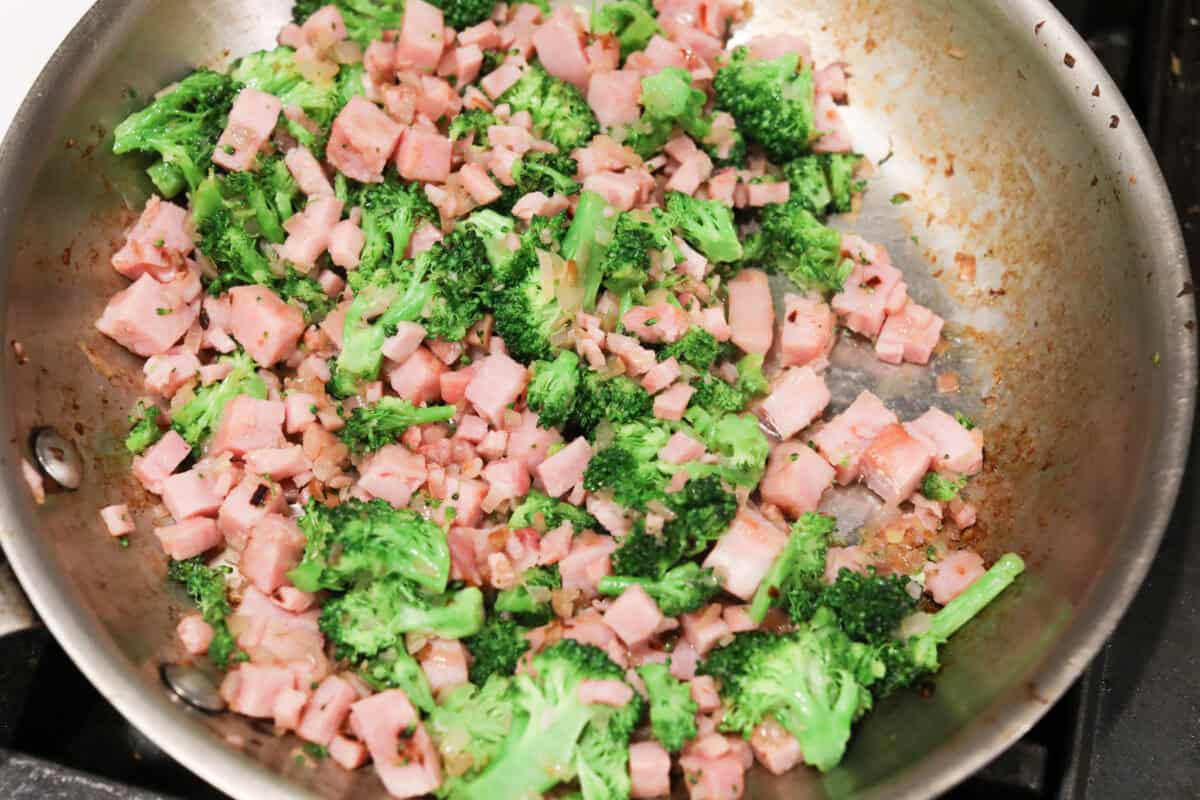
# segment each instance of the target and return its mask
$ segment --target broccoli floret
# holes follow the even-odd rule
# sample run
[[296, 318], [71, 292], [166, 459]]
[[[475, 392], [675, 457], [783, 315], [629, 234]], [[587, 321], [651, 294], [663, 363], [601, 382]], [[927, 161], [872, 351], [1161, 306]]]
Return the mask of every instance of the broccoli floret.
[[372, 404], [356, 407], [338, 435], [354, 451], [359, 452], [376, 450], [393, 443], [411, 426], [448, 421], [455, 417], [456, 407], [447, 405], [417, 408], [407, 399], [387, 396]]
[[933, 501], [948, 502], [957, 497], [959, 493], [967, 485], [967, 478], [963, 476], [952, 478], [931, 470], [924, 476], [920, 490], [922, 495]]
[[592, 18], [592, 29], [595, 34], [603, 35], [608, 34], [614, 35], [619, 43], [622, 60], [633, 52], [644, 49], [654, 35], [660, 31], [656, 18], [656, 13], [651, 4], [642, 0], [616, 0], [599, 7]]
[[807, 151], [815, 131], [814, 100], [812, 70], [807, 64], [801, 66], [799, 54], [792, 53], [770, 60], [755, 59], [746, 47], [737, 47], [728, 63], [717, 71], [713, 84], [717, 107], [732, 114], [740, 131], [750, 139], [761, 145], [770, 159], [776, 163], [790, 160]]
[[487, 621], [478, 632], [463, 641], [471, 656], [469, 676], [472, 683], [481, 686], [493, 675], [504, 677], [513, 675], [521, 658], [531, 646], [525, 637], [527, 629], [510, 620], [496, 617]]
[[313, 277], [299, 273], [290, 265], [283, 276], [272, 283], [271, 288], [284, 300], [300, 307], [304, 314], [306, 323], [311, 324], [323, 320], [333, 309], [336, 303], [335, 299], [330, 297]]
[[843, 567], [839, 572], [834, 583], [823, 590], [820, 597], [821, 605], [830, 609], [836, 614], [843, 630], [854, 640], [874, 644], [881, 642], [897, 629], [902, 620], [916, 608], [916, 599], [905, 590], [909, 579], [897, 575], [877, 576], [873, 567], [865, 575]]
[[714, 122], [710, 122], [710, 132], [702, 141], [702, 148], [712, 161], [714, 168], [733, 167], [740, 169], [746, 167], [747, 146], [745, 138], [741, 132], [736, 127], [736, 122], [732, 122], [733, 126], [725, 130], [725, 126], [718, 127]]
[[[710, 569], [705, 569], [693, 562], [686, 562], [666, 571], [661, 578], [639, 577], [620, 574], [602, 577], [597, 588], [602, 595], [619, 596], [631, 585], [640, 585], [656, 603], [663, 615], [671, 617], [695, 611], [709, 602], [721, 589], [721, 584]], [[630, 553], [626, 551], [623, 565], [629, 561]], [[643, 532], [638, 535], [649, 536]]]
[[448, 129], [448, 136], [453, 141], [470, 135], [475, 137], [473, 141], [477, 144], [486, 143], [486, 135], [489, 127], [500, 124], [499, 120], [492, 114], [484, 109], [473, 108], [465, 109], [451, 120]]
[[527, 406], [537, 414], [539, 427], [549, 428], [553, 427], [562, 428], [572, 416], [578, 395], [581, 379], [579, 358], [573, 351], [561, 350], [553, 362], [536, 360], [531, 366], [532, 374], [527, 391]]
[[338, 9], [346, 25], [348, 37], [365, 49], [372, 41], [382, 38], [384, 30], [395, 30], [401, 28], [402, 22], [403, 0], [331, 0], [296, 0], [293, 9], [293, 21], [300, 25], [322, 7], [332, 4]]
[[603, 379], [596, 371], [585, 371], [576, 405], [574, 421], [585, 434], [590, 434], [604, 419], [616, 425], [634, 421], [651, 416], [653, 404], [651, 396], [639, 385], [627, 376], [621, 375]]
[[259, 159], [257, 171], [242, 171], [228, 174], [222, 182], [222, 193], [233, 214], [244, 222], [250, 216], [257, 225], [258, 233], [271, 243], [280, 244], [287, 238], [282, 224], [294, 214], [294, 203], [299, 194], [299, 188], [283, 160], [279, 158]]
[[672, 753], [679, 752], [685, 743], [697, 736], [696, 716], [699, 705], [692, 699], [689, 686], [671, 675], [668, 665], [659, 663], [649, 663], [638, 667], [637, 672], [642, 679], [647, 691], [652, 734], [667, 751]]
[[[694, 475], [715, 473], [732, 483], [753, 487], [757, 485], [763, 474], [771, 445], [753, 415], [726, 414], [709, 423], [696, 429], [702, 433], [709, 451], [719, 455], [719, 464], [711, 465], [691, 461], [687, 468]], [[689, 420], [699, 420], [701, 415], [695, 413]]]
[[502, 678], [492, 678], [481, 686], [470, 684], [457, 687], [444, 696], [440, 705], [431, 710], [425, 725], [439, 752], [444, 768], [444, 782], [436, 792], [439, 797], [462, 797], [461, 784], [468, 782], [485, 769], [500, 750], [513, 726], [512, 682]]
[[532, 192], [540, 192], [546, 195], [571, 195], [579, 192], [581, 186], [574, 178], [578, 168], [575, 160], [564, 154], [539, 152], [530, 152], [514, 161], [511, 170], [514, 185], [502, 187], [501, 196], [492, 203], [492, 207], [509, 213], [520, 198]]
[[660, 425], [639, 421], [616, 426], [613, 443], [593, 455], [585, 471], [584, 488], [591, 492], [611, 491], [616, 501], [630, 508], [643, 509], [649, 501], [660, 497], [669, 479], [668, 472], [674, 470], [674, 466], [660, 464], [657, 453], [670, 439], [670, 431]]
[[333, 121], [343, 104], [335, 81], [317, 82], [307, 79], [298, 68], [294, 50], [287, 47], [279, 47], [272, 50], [260, 51], [246, 55], [235, 64], [229, 75], [238, 83], [279, 97], [284, 107], [296, 106], [302, 109], [306, 117], [316, 124], [319, 132], [315, 134], [303, 126], [281, 116], [290, 133], [304, 146], [317, 155], [322, 154]]
[[649, 272], [653, 262], [652, 253], [674, 248], [670, 226], [660, 213], [647, 213], [643, 211], [621, 212], [616, 219], [612, 234], [601, 259], [590, 259], [584, 273], [584, 308], [594, 307], [600, 288], [606, 288], [626, 301], [638, 296], [649, 279]]
[[427, 713], [432, 713], [437, 705], [427, 678], [420, 664], [400, 645], [384, 650], [362, 664], [359, 674], [378, 691], [397, 687], [402, 690], [414, 706]]
[[143, 452], [161, 438], [163, 432], [158, 423], [160, 409], [152, 403], [140, 399], [135, 405], [128, 417], [131, 427], [125, 441], [125, 446], [129, 452], [136, 455]]
[[333, 509], [310, 500], [298, 522], [307, 539], [303, 561], [287, 575], [294, 585], [304, 591], [317, 591], [321, 589], [344, 589], [366, 581], [392, 575], [404, 578], [435, 594], [445, 590], [449, 577], [450, 558], [445, 534], [437, 525], [408, 509], [396, 509], [383, 500], [363, 501], [351, 498]]
[[819, 158], [824, 169], [832, 197], [830, 208], [833, 212], [844, 213], [852, 211], [852, 194], [865, 190], [865, 182], [854, 179], [854, 173], [862, 157], [856, 154], [830, 153], [820, 155]]
[[537, 678], [524, 673], [512, 679], [511, 702], [513, 721], [510, 731], [495, 737], [504, 740], [484, 770], [455, 784], [454, 796], [469, 800], [541, 796], [560, 783], [578, 780], [584, 800], [616, 800], [630, 794], [627, 760], [628, 740], [639, 722], [644, 705], [637, 693], [624, 707], [582, 703], [577, 688], [586, 680], [623, 680], [623, 671], [598, 648], [563, 639], [534, 657], [532, 666]]
[[267, 399], [267, 386], [257, 371], [255, 363], [245, 352], [240, 350], [220, 359], [231, 366], [229, 373], [220, 381], [197, 389], [193, 398], [172, 414], [172, 426], [194, 449], [205, 441], [214, 430], [227, 403], [239, 395], [246, 395], [258, 399]]
[[595, 116], [584, 97], [576, 87], [549, 74], [535, 62], [527, 68], [519, 79], [496, 100], [498, 104], [507, 103], [514, 112], [525, 111], [530, 112], [535, 133], [558, 147], [560, 152], [568, 152], [584, 145], [598, 132], [599, 126]]
[[689, 402], [689, 410], [684, 417], [690, 420], [702, 418], [714, 420], [722, 414], [740, 412], [745, 406], [748, 400], [739, 390], [722, 379], [713, 375], [703, 374], [693, 385], [695, 391]]
[[574, 262], [578, 273], [584, 276], [584, 293], [583, 306], [585, 310], [593, 311], [599, 291], [602, 274], [600, 267], [608, 241], [612, 238], [617, 213], [600, 194], [590, 191], [582, 191], [574, 215], [563, 242], [562, 253], [565, 258]]
[[432, 596], [423, 593], [415, 583], [396, 575], [388, 575], [371, 581], [325, 603], [319, 619], [320, 629], [334, 645], [337, 653], [370, 656], [387, 649], [403, 647], [402, 635], [411, 632], [418, 632], [444, 639], [457, 639], [472, 636], [481, 629], [484, 619], [483, 595], [477, 587], [468, 587], [444, 596]]
[[496, 274], [507, 274], [515, 257], [515, 253], [508, 245], [506, 240], [509, 234], [515, 231], [515, 220], [490, 208], [484, 208], [474, 212], [467, 217], [459, 221], [458, 226], [474, 230], [485, 245], [489, 262]]
[[759, 353], [757, 354], [745, 354], [737, 363], [738, 377], [735, 387], [747, 401], [754, 398], [768, 393], [770, 385], [763, 371], [764, 355]]
[[728, 206], [716, 200], [701, 199], [677, 192], [669, 192], [667, 199], [667, 208], [673, 225], [680, 230], [684, 239], [703, 253], [708, 260], [714, 262], [733, 262], [742, 258], [743, 252], [734, 224], [732, 212]]
[[207, 69], [201, 69], [186, 77], [168, 92], [160, 96], [144, 109], [129, 116], [114, 129], [113, 153], [119, 155], [134, 152], [156, 153], [161, 159], [149, 171], [152, 180], [161, 195], [170, 199], [186, 188], [196, 189], [212, 167], [211, 158], [217, 141], [223, 130], [238, 87], [232, 79]]
[[775, 605], [785, 605], [794, 622], [803, 622], [810, 618], [818, 603], [822, 588], [829, 540], [836, 527], [836, 520], [831, 517], [810, 512], [801, 515], [793, 524], [788, 541], [767, 572], [757, 590], [751, 604], [750, 617], [757, 623], [761, 623], [769, 609]]
[[[494, 610], [499, 613], [511, 615], [516, 621], [525, 626], [534, 627], [546, 624], [555, 616], [548, 596], [549, 592], [561, 588], [561, 575], [557, 565], [532, 567], [524, 572], [518, 585], [498, 592], [494, 601]], [[542, 590], [547, 597], [539, 598], [537, 590]]]
[[789, 200], [821, 219], [829, 213], [851, 211], [852, 194], [861, 188], [854, 178], [854, 171], [861, 157], [855, 154], [840, 154], [803, 155], [783, 165], [783, 172], [790, 185]]
[[974, 429], [978, 426], [972, 419], [961, 412], [956, 411], [953, 415], [956, 420], [965, 429], [969, 431]]
[[421, 219], [437, 221], [439, 217], [437, 210], [431, 205], [418, 184], [407, 184], [392, 180], [381, 183], [365, 185], [353, 193], [352, 204], [363, 209], [361, 228], [365, 236], [358, 269], [348, 272], [348, 282], [355, 291], [374, 282], [384, 280], [380, 273], [386, 274], [399, 272], [412, 234]]
[[511, 515], [508, 525], [510, 529], [537, 527], [548, 531], [554, 529], [568, 521], [576, 534], [586, 529], [595, 529], [597, 525], [595, 518], [584, 509], [566, 502], [550, 497], [535, 489], [530, 491]]
[[761, 214], [759, 232], [755, 234], [752, 248], [756, 258], [771, 270], [785, 275], [801, 288], [839, 292], [853, 267], [852, 261], [841, 257], [841, 233], [823, 224], [797, 201], [790, 200], [786, 203], [770, 204], [764, 207]]
[[246, 660], [246, 654], [238, 649], [234, 638], [227, 624], [227, 618], [232, 612], [226, 593], [225, 575], [232, 571], [229, 567], [208, 567], [200, 556], [185, 560], [168, 562], [168, 578], [182, 586], [190, 598], [197, 606], [204, 621], [212, 627], [214, 634], [208, 649], [208, 656], [218, 668], [225, 669], [231, 660], [236, 661]]
[[735, 494], [726, 490], [719, 476], [713, 475], [690, 478], [681, 490], [667, 495], [665, 501], [666, 506], [676, 516], [664, 525], [664, 530], [687, 542], [688, 553], [698, 553], [727, 531], [737, 511], [738, 504]]
[[496, 333], [504, 340], [511, 356], [525, 363], [552, 358], [557, 348], [551, 343], [554, 334], [568, 325], [570, 316], [559, 303], [555, 285], [550, 277], [539, 269], [524, 270], [524, 275], [518, 282], [501, 290], [497, 296], [493, 310]]
[[774, 634], [758, 631], [737, 635], [731, 643], [713, 651], [698, 667], [698, 673], [714, 677], [719, 683], [725, 710], [719, 728], [749, 737], [764, 718], [771, 717], [799, 741], [805, 762], [825, 772], [838, 764], [844, 753], [853, 722], [871, 707], [872, 697], [868, 687], [884, 675], [885, 666], [866, 645], [851, 641], [840, 629], [832, 612], [821, 608], [809, 623], [790, 633]]
[[432, 4], [442, 9], [445, 24], [457, 30], [462, 30], [479, 24], [485, 21], [490, 17], [494, 4], [493, 0], [434, 0]]
[[687, 550], [686, 533], [677, 527], [668, 529], [665, 525], [662, 531], [652, 533], [646, 530], [644, 519], [638, 519], [611, 556], [612, 567], [615, 575], [603, 578], [601, 591], [607, 594], [620, 594], [629, 583], [643, 583], [643, 589], [653, 585], [683, 558]]
[[698, 326], [693, 326], [676, 342], [667, 345], [659, 352], [659, 359], [664, 360], [674, 357], [681, 363], [705, 371], [724, 356], [729, 349], [727, 343], [720, 342], [709, 332]]
[[660, 151], [678, 127], [699, 140], [710, 132], [711, 122], [702, 112], [707, 99], [704, 92], [692, 86], [690, 73], [686, 70], [674, 67], [668, 67], [655, 74], [641, 79], [641, 89], [644, 112], [640, 118], [625, 129], [623, 142], [643, 158], [649, 158]]

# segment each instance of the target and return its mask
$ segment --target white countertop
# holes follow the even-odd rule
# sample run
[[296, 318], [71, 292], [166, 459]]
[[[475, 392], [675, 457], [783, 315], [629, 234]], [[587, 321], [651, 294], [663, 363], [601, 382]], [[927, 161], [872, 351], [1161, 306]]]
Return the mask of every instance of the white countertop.
[[54, 51], [79, 19], [92, 4], [93, 0], [0, 0], [0, 25], [14, 33], [0, 50], [0, 71], [5, 77], [0, 83], [0, 134], [7, 130], [10, 121], [33, 82]]

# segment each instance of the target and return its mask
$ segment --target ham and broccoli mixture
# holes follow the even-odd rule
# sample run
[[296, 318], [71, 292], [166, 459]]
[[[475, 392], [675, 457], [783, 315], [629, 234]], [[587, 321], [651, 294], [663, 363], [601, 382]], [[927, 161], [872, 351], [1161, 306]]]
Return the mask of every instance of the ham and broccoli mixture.
[[[144, 360], [145, 397], [131, 413], [132, 473], [163, 504], [154, 533], [170, 560], [169, 574], [199, 607], [178, 623], [181, 648], [225, 671], [221, 692], [232, 712], [271, 721], [346, 769], [374, 768], [390, 796], [498, 799], [573, 793], [588, 800], [664, 797], [678, 780], [694, 798], [737, 798], [755, 760], [772, 772], [837, 766], [856, 722], [880, 698], [937, 671], [939, 647], [1017, 577], [1024, 565], [1012, 554], [991, 565], [959, 544], [976, 511], [958, 495], [983, 463], [983, 434], [965, 416], [937, 407], [904, 422], [868, 390], [835, 414], [825, 379], [832, 347], [865, 339], [883, 362], [927, 364], [939, 342], [943, 320], [911, 296], [884, 248], [824, 225], [866, 189], [839, 108], [848, 101], [843, 65], [814, 66], [803, 39], [783, 32], [728, 50], [724, 39], [745, 9], [725, 0], [617, 0], [592, 12], [481, 0], [303, 0], [273, 49], [244, 56], [225, 74], [202, 68], [164, 90], [115, 129], [115, 152], [140, 156], [155, 190], [111, 265], [131, 283], [110, 300], [96, 327]], [[884, 513], [859, 531], [838, 531], [827, 500], [859, 481], [884, 502]], [[135, 530], [127, 507], [100, 512], [114, 537]], [[794, 287], [776, 311], [768, 275]]]

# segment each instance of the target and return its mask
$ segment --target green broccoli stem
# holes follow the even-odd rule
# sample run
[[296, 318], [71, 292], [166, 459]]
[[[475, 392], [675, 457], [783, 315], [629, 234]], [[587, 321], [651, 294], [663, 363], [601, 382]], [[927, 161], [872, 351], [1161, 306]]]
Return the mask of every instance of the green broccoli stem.
[[[336, 362], [336, 372], [332, 380], [334, 392], [339, 396], [346, 397], [355, 394], [360, 383], [372, 380], [378, 375], [382, 362], [381, 348], [388, 335], [388, 330], [400, 322], [417, 320], [433, 293], [433, 286], [423, 282], [419, 276], [413, 276], [408, 289], [403, 296], [397, 297], [395, 289], [378, 287], [365, 287], [353, 300], [347, 312], [343, 328], [343, 348]], [[369, 321], [370, 314], [386, 302], [387, 307], [377, 319]]]
[[611, 575], [601, 578], [598, 584], [598, 590], [601, 594], [611, 596], [620, 596], [629, 587], [635, 585], [645, 587], [657, 584], [656, 580], [651, 578], [620, 575]]
[[602, 196], [594, 192], [584, 191], [580, 196], [573, 220], [564, 239], [563, 250], [564, 257], [575, 262], [577, 269], [584, 277], [584, 310], [594, 310], [603, 277], [601, 266], [607, 241], [611, 236], [617, 215], [609, 213], [610, 206]]
[[988, 570], [959, 595], [933, 615], [930, 628], [917, 638], [932, 641], [938, 644], [943, 643], [979, 613], [1012, 583], [1025, 569], [1024, 561], [1013, 552], [1003, 556]]

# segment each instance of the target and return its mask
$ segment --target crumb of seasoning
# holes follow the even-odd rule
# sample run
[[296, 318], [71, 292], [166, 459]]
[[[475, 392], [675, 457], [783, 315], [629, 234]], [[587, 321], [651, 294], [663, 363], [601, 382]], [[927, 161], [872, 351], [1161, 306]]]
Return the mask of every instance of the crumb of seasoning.
[[1119, 127], [1120, 120], [1118, 115], [1111, 115], [1110, 119], [1109, 128], [1115, 129]]
[[25, 365], [29, 360], [22, 342], [15, 339], [11, 341], [11, 346], [13, 353], [18, 365]]
[[915, 234], [910, 236], [911, 241], [915, 244], [919, 244], [919, 237]]
[[313, 743], [307, 743], [302, 746], [303, 751], [308, 755], [317, 759], [325, 758], [328, 754], [328, 750], [323, 746]]
[[1063, 61], [1065, 65], [1069, 68], [1073, 68], [1076, 64], [1076, 60], [1074, 56], [1068, 52], [1069, 53], [1065, 53]]
[[1040, 31], [1045, 24], [1046, 24], [1046, 20], [1043, 19], [1035, 24], [1034, 29], [1035, 35], [1040, 34]]
[[959, 391], [960, 387], [960, 379], [958, 374], [954, 372], [948, 372], [937, 375], [935, 384], [938, 392], [942, 394], [954, 393]]
[[1101, 97], [1101, 92], [1100, 88], [1098, 84], [1096, 84], [1093, 89], [1091, 94], [1095, 97]]
[[889, 202], [893, 205], [901, 205], [911, 200], [911, 195], [903, 192], [899, 192], [892, 195]]
[[1173, 52], [1170, 57], [1170, 67], [1172, 75], [1178, 78], [1182, 73], [1182, 63], [1180, 57]]
[[966, 58], [966, 53], [960, 48], [953, 46], [946, 49], [946, 54], [952, 58], [959, 60]]
[[130, 546], [130, 542], [128, 536], [122, 536], [118, 538], [118, 543], [120, 547], [126, 549]]
[[974, 281], [976, 277], [976, 259], [974, 255], [961, 252], [956, 252], [954, 256], [955, 265], [958, 271], [958, 279], [964, 281]]
[[1162, 360], [1160, 352], [1155, 352], [1152, 356], [1151, 362], [1153, 367], [1157, 367], [1161, 365]]

